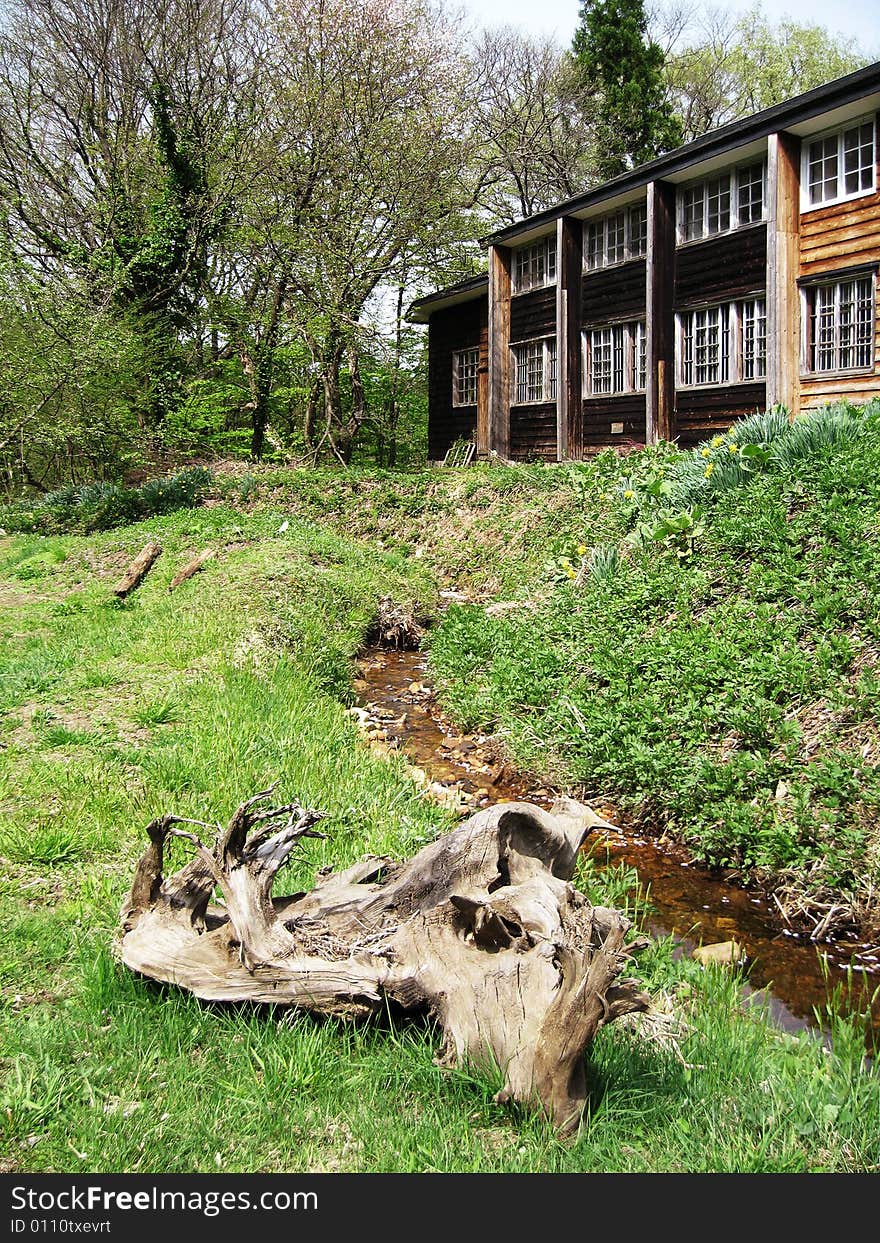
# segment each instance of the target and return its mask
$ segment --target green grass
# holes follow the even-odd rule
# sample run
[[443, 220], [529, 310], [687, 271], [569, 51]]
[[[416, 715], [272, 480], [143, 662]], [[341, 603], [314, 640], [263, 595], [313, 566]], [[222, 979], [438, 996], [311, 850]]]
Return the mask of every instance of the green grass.
[[[449, 609], [432, 650], [453, 707], [476, 721], [509, 723], [511, 747], [552, 739], [556, 764], [569, 754], [546, 728], [563, 710], [542, 699], [577, 658], [580, 681], [626, 675], [628, 650], [601, 668], [583, 653], [584, 636], [616, 620], [640, 641], [672, 599], [713, 608], [716, 561], [744, 577], [734, 552], [735, 514], [721, 515], [711, 566], [664, 561], [653, 580], [637, 551], [595, 561], [600, 570], [574, 586], [560, 561], [580, 565], [579, 541], [617, 548], [632, 525], [604, 500], [623, 467], [604, 460], [581, 468], [476, 469], [456, 474], [293, 476], [266, 472], [241, 508], [231, 486], [221, 502], [96, 535], [12, 536], [0, 541], [0, 692], [4, 721], [0, 742], [0, 1160], [5, 1170], [110, 1171], [863, 1171], [880, 1168], [880, 1077], [865, 1063], [859, 1022], [834, 1018], [831, 1050], [816, 1035], [785, 1036], [743, 1005], [737, 978], [674, 957], [671, 941], [658, 941], [638, 959], [637, 973], [670, 1016], [670, 1034], [654, 1042], [616, 1023], [601, 1033], [589, 1060], [590, 1106], [576, 1142], [561, 1145], [541, 1118], [495, 1105], [493, 1076], [434, 1066], [438, 1035], [429, 1024], [391, 1022], [350, 1025], [262, 1009], [211, 1006], [132, 976], [112, 956], [118, 916], [149, 819], [168, 810], [203, 820], [224, 820], [243, 798], [277, 780], [279, 794], [327, 810], [327, 840], [307, 842], [288, 868], [285, 885], [305, 888], [322, 865], [346, 865], [367, 851], [405, 856], [454, 823], [453, 815], [427, 799], [402, 760], [379, 761], [364, 747], [345, 708], [352, 700], [350, 664], [382, 594], [437, 610], [437, 587], [452, 580], [479, 593], [529, 601], [527, 612], [491, 619], [478, 607]], [[833, 629], [811, 648], [811, 668], [790, 646], [782, 617], [778, 666], [812, 692], [824, 687], [846, 657]], [[150, 537], [164, 550], [142, 587], [121, 605], [111, 591], [124, 566]], [[633, 876], [619, 870], [593, 872], [585, 861], [576, 882], [599, 900], [630, 906]], [[169, 594], [173, 571], [206, 545], [219, 551], [201, 575]], [[783, 482], [763, 478], [753, 506], [756, 521]], [[729, 671], [723, 643], [710, 675], [722, 681]], [[515, 672], [529, 643], [528, 686]], [[777, 589], [762, 552], [764, 593]], [[872, 711], [871, 688], [861, 687], [861, 711]], [[868, 532], [853, 525], [850, 540], [858, 548]], [[853, 608], [855, 576], [840, 590]], [[834, 521], [857, 524], [851, 506]], [[817, 607], [804, 582], [803, 607]]]

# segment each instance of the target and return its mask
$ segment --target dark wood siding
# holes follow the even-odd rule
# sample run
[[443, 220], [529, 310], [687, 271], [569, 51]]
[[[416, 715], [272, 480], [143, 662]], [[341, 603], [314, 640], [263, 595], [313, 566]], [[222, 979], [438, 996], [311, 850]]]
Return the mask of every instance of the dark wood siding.
[[702, 302], [721, 301], [734, 298], [765, 287], [766, 281], [766, 224], [746, 228], [701, 242], [679, 248], [676, 254], [675, 301], [677, 308]]
[[727, 429], [735, 420], [766, 409], [766, 383], [733, 385], [711, 388], [678, 391], [676, 395], [675, 432], [678, 442], [683, 446], [692, 445]]
[[601, 324], [615, 320], [644, 318], [646, 302], [646, 260], [640, 259], [612, 268], [584, 274], [582, 285], [582, 323], [587, 324]]
[[511, 456], [517, 460], [539, 458], [543, 460], [557, 460], [557, 421], [556, 402], [547, 404], [512, 406], [510, 413], [510, 426]]
[[452, 359], [454, 351], [480, 346], [480, 369], [487, 368], [487, 298], [480, 298], [438, 311], [431, 316], [429, 328], [429, 408], [428, 455], [430, 460], [441, 460], [455, 439], [473, 438], [476, 429], [477, 407], [454, 407], [452, 403]]
[[[584, 449], [586, 453], [608, 446], [622, 447], [645, 443], [646, 411], [645, 394], [634, 394], [625, 396], [584, 399], [583, 405]], [[611, 425], [623, 423], [623, 431], [612, 433]]]
[[555, 285], [512, 297], [510, 312], [510, 339], [511, 343], [548, 335], [554, 335], [556, 330], [556, 289]]

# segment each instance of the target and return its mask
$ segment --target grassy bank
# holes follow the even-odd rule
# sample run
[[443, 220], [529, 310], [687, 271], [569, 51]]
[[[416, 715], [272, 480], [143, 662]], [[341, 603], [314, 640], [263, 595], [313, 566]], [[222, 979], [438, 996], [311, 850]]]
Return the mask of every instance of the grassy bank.
[[880, 929], [880, 838], [876, 829], [880, 786], [880, 557], [880, 415], [875, 407], [789, 424], [783, 415], [754, 419], [686, 454], [664, 446], [622, 459], [608, 453], [583, 465], [478, 468], [404, 476], [336, 475], [322, 480], [274, 471], [248, 483], [254, 494], [274, 496], [297, 512], [429, 564], [440, 580], [468, 598], [452, 602], [429, 637], [431, 663], [444, 706], [461, 726], [495, 733], [515, 762], [588, 798], [607, 797], [640, 826], [684, 840], [694, 858], [774, 889], [795, 924], [829, 931], [856, 923], [870, 936]]
[[[561, 1146], [539, 1118], [517, 1115], [494, 1103], [492, 1076], [435, 1067], [436, 1040], [430, 1026], [347, 1026], [262, 1010], [210, 1007], [131, 977], [113, 961], [112, 940], [147, 821], [166, 810], [201, 819], [225, 819], [241, 799], [277, 780], [279, 793], [327, 810], [328, 841], [309, 842], [290, 867], [289, 887], [308, 886], [319, 866], [350, 863], [366, 851], [406, 855], [454, 822], [450, 812], [434, 804], [398, 757], [381, 762], [364, 747], [344, 706], [351, 700], [351, 661], [382, 594], [438, 609], [437, 588], [453, 579], [484, 599], [518, 596], [530, 606], [504, 618], [505, 632], [515, 636], [527, 616], [553, 618], [572, 589], [562, 558], [576, 552], [589, 513], [607, 541], [625, 536], [626, 517], [602, 499], [619, 467], [604, 463], [558, 473], [538, 468], [449, 476], [230, 479], [216, 491], [220, 503], [89, 536], [9, 536], [0, 543], [3, 735], [0, 756], [0, 987], [0, 1148], [4, 1170], [255, 1170], [738, 1171], [871, 1170], [880, 1166], [880, 1079], [864, 1065], [860, 1026], [835, 1019], [830, 1052], [816, 1036], [785, 1037], [744, 1006], [734, 978], [673, 958], [671, 942], [660, 941], [639, 958], [638, 973], [669, 1019], [655, 1039], [615, 1024], [601, 1033], [590, 1062], [591, 1105], [576, 1143]], [[470, 675], [457, 677], [442, 650], [462, 628], [462, 667], [472, 659], [471, 615], [495, 626], [482, 608], [452, 607], [436, 629], [434, 658], [463, 717], [472, 711]], [[126, 564], [150, 536], [165, 550], [144, 585], [123, 605], [110, 590]], [[598, 900], [623, 902], [632, 877], [582, 872], [575, 879]], [[175, 570], [206, 545], [219, 551], [203, 573], [171, 594], [166, 588]], [[521, 745], [512, 725], [522, 707], [511, 699], [509, 746]]]

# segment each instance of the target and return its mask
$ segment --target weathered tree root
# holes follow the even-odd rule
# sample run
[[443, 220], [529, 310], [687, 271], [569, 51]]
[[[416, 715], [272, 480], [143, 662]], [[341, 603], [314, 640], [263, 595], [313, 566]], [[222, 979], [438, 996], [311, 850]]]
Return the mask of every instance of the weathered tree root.
[[[206, 1000], [272, 1002], [352, 1018], [383, 1011], [389, 1001], [406, 1010], [432, 1013], [445, 1033], [440, 1062], [501, 1068], [505, 1082], [497, 1098], [544, 1110], [562, 1135], [576, 1131], [587, 1099], [584, 1052], [603, 1025], [649, 1005], [636, 980], [619, 977], [643, 942], [624, 944], [630, 923], [618, 910], [594, 906], [570, 884], [579, 847], [598, 817], [581, 804], [561, 799], [550, 814], [528, 803], [503, 804], [481, 811], [404, 862], [373, 856], [342, 872], [324, 871], [311, 892], [272, 899], [275, 875], [304, 836], [323, 836], [314, 829], [322, 814], [293, 804], [263, 810], [268, 790], [243, 803], [210, 848], [182, 825], [195, 823], [168, 815], [149, 824], [150, 844], [138, 864], [129, 899], [122, 909], [121, 959], [130, 969], [156, 980], [175, 984]], [[162, 878], [164, 847], [169, 836], [184, 837], [195, 846], [195, 858], [172, 876]], [[216, 886], [222, 891], [225, 907], [210, 902]]]

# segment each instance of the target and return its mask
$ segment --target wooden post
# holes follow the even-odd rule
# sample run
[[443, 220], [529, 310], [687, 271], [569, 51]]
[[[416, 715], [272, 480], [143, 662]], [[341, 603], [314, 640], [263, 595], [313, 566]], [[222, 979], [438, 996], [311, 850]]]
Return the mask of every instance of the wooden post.
[[769, 135], [768, 153], [767, 302], [767, 406], [784, 405], [792, 418], [798, 413], [800, 398], [800, 298], [797, 281], [799, 275], [800, 187], [800, 139], [793, 135], [783, 132]]
[[674, 434], [675, 367], [674, 294], [676, 234], [675, 186], [655, 180], [647, 188], [648, 239], [646, 271], [646, 331], [647, 335], [646, 444], [652, 444], [660, 440], [671, 440]]
[[583, 419], [581, 385], [581, 359], [582, 225], [580, 221], [569, 217], [561, 217], [557, 224], [557, 459], [580, 459], [583, 455]]
[[489, 295], [488, 448], [504, 458], [510, 456], [510, 403], [511, 371], [509, 341], [510, 328], [511, 266], [511, 253], [508, 247], [489, 246]]
[[489, 353], [488, 332], [488, 300], [481, 300], [480, 319], [480, 332], [477, 383], [477, 414], [475, 440], [477, 456], [483, 459], [487, 456], [489, 446], [489, 420], [488, 357]]

